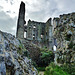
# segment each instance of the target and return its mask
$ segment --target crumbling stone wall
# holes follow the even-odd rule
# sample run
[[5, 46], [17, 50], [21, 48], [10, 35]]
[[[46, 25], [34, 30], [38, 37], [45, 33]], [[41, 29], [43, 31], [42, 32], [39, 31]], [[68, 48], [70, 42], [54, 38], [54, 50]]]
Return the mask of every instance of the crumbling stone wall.
[[53, 38], [52, 33], [53, 35], [52, 30], [53, 28], [51, 24], [51, 17], [46, 23], [38, 22], [29, 20], [27, 26], [27, 31], [26, 38], [32, 42], [33, 43], [41, 47], [44, 47], [45, 46], [51, 50], [52, 50], [53, 44]]
[[32, 43], [37, 44], [37, 45], [42, 47], [44, 44], [44, 40], [45, 34], [44, 36], [45, 28], [45, 23], [38, 22], [29, 20], [27, 26], [27, 34], [26, 35], [27, 39], [31, 41]]
[[[57, 40], [57, 52], [58, 58], [57, 62], [62, 63], [74, 63], [75, 61], [75, 13], [72, 13], [68, 14], [60, 15], [59, 22], [58, 20], [58, 24], [54, 29], [54, 33], [53, 31], [54, 36]], [[56, 22], [57, 24], [57, 21]]]
[[[45, 42], [46, 40], [45, 46], [46, 44], [48, 48], [51, 49], [53, 48], [53, 27], [51, 23], [52, 21], [51, 17], [50, 19], [47, 20], [45, 30]], [[47, 43], [48, 43], [48, 44], [47, 45]]]

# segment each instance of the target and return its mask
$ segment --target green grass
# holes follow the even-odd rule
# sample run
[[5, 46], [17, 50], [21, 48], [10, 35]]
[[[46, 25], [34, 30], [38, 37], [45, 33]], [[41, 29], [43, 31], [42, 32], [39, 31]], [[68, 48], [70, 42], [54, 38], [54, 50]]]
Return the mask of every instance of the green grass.
[[54, 53], [46, 48], [42, 48], [44, 49], [41, 49], [41, 53], [40, 58], [41, 59], [40, 62], [40, 64], [41, 62], [40, 67], [45, 67], [49, 65], [49, 63], [53, 62], [54, 60]]
[[67, 72], [71, 75], [75, 75], [75, 64], [64, 64], [66, 65], [62, 65], [61, 68], [63, 71]]
[[40, 71], [45, 71], [45, 67], [37, 67], [37, 70]]
[[71, 75], [69, 74], [61, 69], [62, 68], [58, 66], [53, 63], [52, 63], [47, 67], [46, 68], [44, 74], [45, 75]]

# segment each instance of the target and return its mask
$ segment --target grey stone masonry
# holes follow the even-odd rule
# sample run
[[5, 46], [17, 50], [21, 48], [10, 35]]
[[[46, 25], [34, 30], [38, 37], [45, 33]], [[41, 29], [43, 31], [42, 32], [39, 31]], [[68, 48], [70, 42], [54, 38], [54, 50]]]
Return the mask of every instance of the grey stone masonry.
[[25, 17], [25, 3], [21, 2], [19, 12], [18, 20], [17, 24], [17, 28], [16, 37], [22, 39], [24, 38], [24, 29], [25, 19], [24, 21]]

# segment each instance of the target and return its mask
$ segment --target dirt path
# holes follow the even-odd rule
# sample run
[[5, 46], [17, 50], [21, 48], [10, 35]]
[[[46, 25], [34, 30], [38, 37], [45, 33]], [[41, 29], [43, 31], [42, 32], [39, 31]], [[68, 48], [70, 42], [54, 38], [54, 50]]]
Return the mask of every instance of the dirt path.
[[44, 71], [40, 71], [39, 74], [40, 75], [44, 75]]

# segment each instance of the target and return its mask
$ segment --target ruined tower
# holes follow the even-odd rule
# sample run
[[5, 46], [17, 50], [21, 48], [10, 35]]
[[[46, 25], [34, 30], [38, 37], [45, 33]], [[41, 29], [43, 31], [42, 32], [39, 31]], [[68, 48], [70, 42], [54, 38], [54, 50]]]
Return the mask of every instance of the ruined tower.
[[25, 3], [23, 2], [21, 2], [19, 12], [18, 20], [17, 24], [17, 28], [16, 37], [22, 39], [24, 38], [24, 30], [25, 18]]

